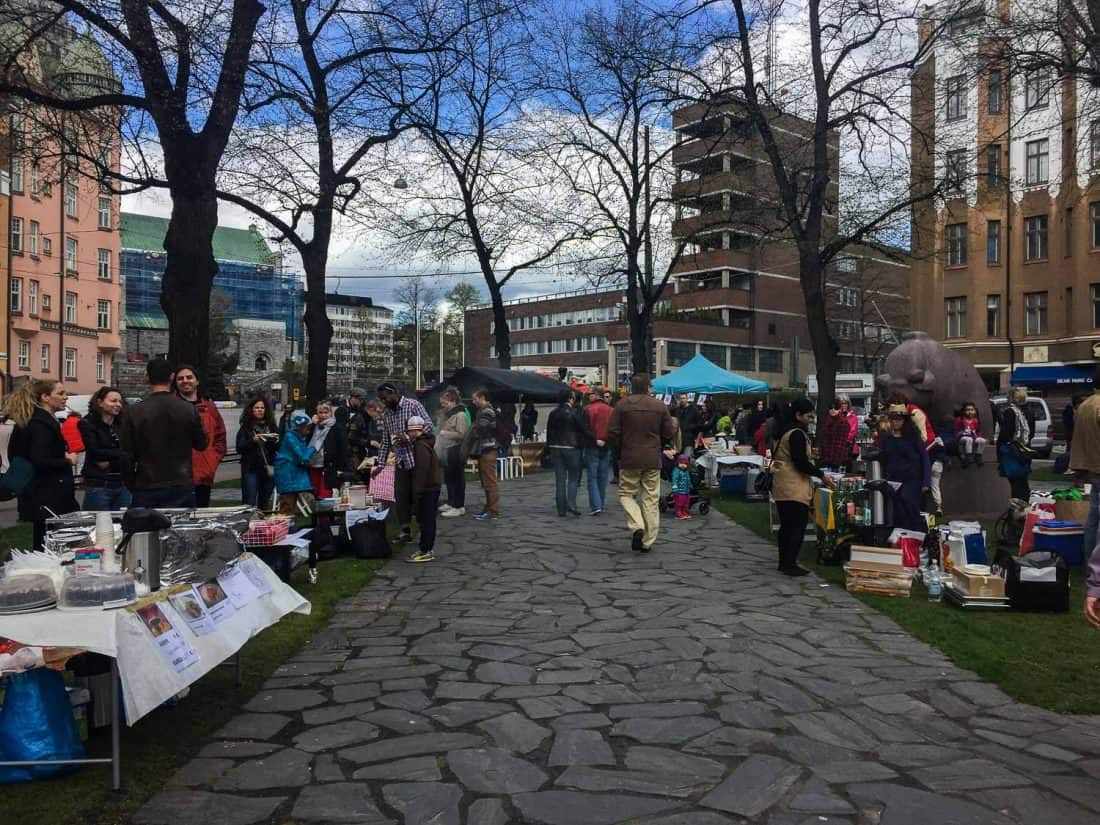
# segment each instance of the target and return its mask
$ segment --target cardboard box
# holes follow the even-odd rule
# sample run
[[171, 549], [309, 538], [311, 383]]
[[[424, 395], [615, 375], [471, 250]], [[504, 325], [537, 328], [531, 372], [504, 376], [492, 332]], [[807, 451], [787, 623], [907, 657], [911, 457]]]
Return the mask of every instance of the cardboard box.
[[882, 564], [899, 568], [903, 568], [903, 556], [901, 548], [885, 547], [887, 548], [858, 545], [852, 545], [850, 555], [851, 562], [863, 563]]
[[962, 569], [957, 567], [952, 570], [953, 583], [956, 589], [967, 596], [982, 598], [1005, 598], [1005, 581], [1001, 577], [989, 574], [980, 574], [968, 573]]
[[1055, 501], [1055, 514], [1057, 519], [1063, 521], [1072, 521], [1086, 524], [1090, 505], [1087, 500], [1083, 501], [1067, 501]]

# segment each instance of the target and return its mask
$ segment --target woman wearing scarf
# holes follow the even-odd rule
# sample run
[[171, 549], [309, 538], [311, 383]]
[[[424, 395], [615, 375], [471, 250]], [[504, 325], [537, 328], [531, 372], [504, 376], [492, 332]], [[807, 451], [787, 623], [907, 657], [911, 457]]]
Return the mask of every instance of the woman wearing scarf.
[[318, 404], [314, 418], [314, 428], [308, 445], [316, 451], [310, 459], [309, 473], [315, 497], [319, 499], [330, 498], [341, 483], [341, 474], [349, 469], [349, 451], [346, 431], [337, 421], [333, 413], [333, 405], [326, 401]]
[[920, 432], [912, 421], [913, 417], [906, 404], [891, 404], [888, 409], [888, 429], [879, 434], [879, 445], [882, 455], [883, 472], [885, 480], [901, 484], [893, 495], [893, 527], [925, 533], [928, 525], [921, 513], [924, 492], [931, 488], [931, 465], [929, 455]]

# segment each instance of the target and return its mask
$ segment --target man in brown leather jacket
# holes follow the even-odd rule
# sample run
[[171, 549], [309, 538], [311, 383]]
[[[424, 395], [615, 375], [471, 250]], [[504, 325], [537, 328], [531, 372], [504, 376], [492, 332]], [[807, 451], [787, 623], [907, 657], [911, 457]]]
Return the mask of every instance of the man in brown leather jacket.
[[[632, 534], [632, 549], [638, 552], [648, 552], [657, 538], [659, 523], [660, 474], [662, 445], [673, 438], [677, 431], [677, 424], [664, 404], [650, 395], [650, 375], [637, 373], [631, 379], [631, 394], [616, 405], [608, 422], [607, 443], [619, 453], [620, 472], [619, 495], [620, 503], [627, 517], [627, 525]], [[641, 497], [640, 504], [637, 498], [640, 491]]]

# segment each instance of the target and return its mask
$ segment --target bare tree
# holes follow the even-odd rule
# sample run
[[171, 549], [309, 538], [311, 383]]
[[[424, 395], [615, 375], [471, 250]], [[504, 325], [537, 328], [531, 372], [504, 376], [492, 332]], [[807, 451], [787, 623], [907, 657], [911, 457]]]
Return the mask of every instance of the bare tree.
[[273, 14], [252, 66], [247, 92], [247, 115], [218, 196], [239, 205], [263, 219], [300, 254], [308, 286], [304, 321], [309, 335], [307, 396], [313, 401], [326, 397], [326, 374], [332, 329], [326, 313], [325, 292], [329, 251], [335, 223], [372, 179], [363, 163], [370, 152], [392, 141], [407, 127], [406, 114], [426, 89], [426, 63], [430, 55], [449, 52], [453, 40], [466, 26], [463, 0], [386, 0], [366, 6], [349, 0], [291, 0]]
[[[172, 197], [172, 211], [165, 240], [167, 259], [160, 300], [169, 322], [169, 358], [206, 368], [209, 354], [210, 293], [217, 270], [211, 242], [217, 223], [216, 174], [237, 114], [256, 27], [266, 7], [258, 0], [207, 0], [197, 5], [157, 0], [43, 0], [35, 2], [6, 2], [0, 13], [0, 28], [5, 34], [0, 49], [0, 93], [58, 112], [86, 113], [109, 110], [130, 130], [134, 143], [156, 139], [162, 159], [158, 170], [148, 169], [122, 178], [139, 186], [157, 185], [167, 188]], [[48, 50], [60, 27], [83, 23], [120, 75], [117, 87], [85, 82], [56, 89], [42, 85], [31, 70], [39, 50]]]
[[[875, 239], [908, 223], [913, 206], [940, 195], [944, 181], [910, 179], [909, 144], [931, 140], [913, 127], [909, 92], [912, 73], [929, 57], [940, 33], [962, 12], [956, 5], [940, 21], [927, 23], [916, 41], [920, 4], [906, 0], [731, 0], [734, 24], [714, 34], [715, 59], [693, 72], [705, 104], [731, 106], [758, 137], [770, 178], [766, 192], [775, 200], [779, 231], [793, 243], [820, 388], [819, 408], [833, 398], [839, 350], [826, 313], [826, 285], [836, 257], [852, 244]], [[773, 26], [790, 36], [785, 59], [774, 47]], [[845, 191], [842, 202], [838, 194], [838, 181]]]
[[403, 370], [406, 375], [412, 376], [412, 389], [418, 388], [424, 379], [424, 373], [434, 365], [438, 369], [438, 362], [431, 353], [432, 348], [428, 346], [438, 319], [439, 299], [438, 291], [421, 277], [410, 277], [402, 282], [393, 292], [397, 310], [394, 321], [397, 332], [395, 339], [395, 369], [397, 365], [399, 339]]

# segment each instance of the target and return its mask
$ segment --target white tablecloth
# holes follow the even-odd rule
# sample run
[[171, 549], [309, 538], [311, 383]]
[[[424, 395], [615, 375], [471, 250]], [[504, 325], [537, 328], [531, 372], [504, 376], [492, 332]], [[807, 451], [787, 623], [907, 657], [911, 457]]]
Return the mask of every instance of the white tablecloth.
[[197, 637], [167, 599], [159, 601], [160, 607], [198, 654], [200, 660], [178, 674], [164, 659], [139, 616], [125, 609], [88, 612], [67, 612], [56, 610], [20, 615], [0, 616], [0, 636], [31, 646], [75, 647], [117, 658], [127, 720], [130, 725], [231, 657], [251, 638], [293, 611], [308, 615], [312, 607], [307, 600], [278, 578], [272, 570], [257, 557], [252, 557], [272, 587], [271, 592], [247, 604], [209, 634]]
[[764, 457], [757, 454], [741, 455], [717, 454], [708, 452], [696, 457], [696, 463], [706, 470], [706, 481], [709, 486], [716, 486], [718, 482], [718, 467], [722, 465], [734, 465], [740, 464], [759, 468], [764, 466]]

